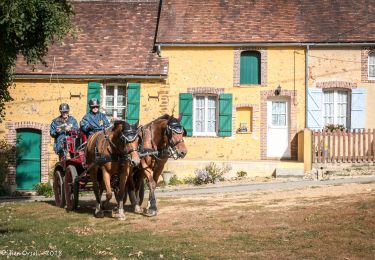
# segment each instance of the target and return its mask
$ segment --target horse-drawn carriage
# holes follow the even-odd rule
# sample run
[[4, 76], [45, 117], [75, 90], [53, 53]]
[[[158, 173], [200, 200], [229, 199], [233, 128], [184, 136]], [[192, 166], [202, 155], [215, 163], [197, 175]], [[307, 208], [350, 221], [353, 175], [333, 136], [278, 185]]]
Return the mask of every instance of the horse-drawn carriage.
[[[62, 143], [64, 154], [60, 157], [58, 162], [55, 165], [53, 179], [53, 187], [56, 206], [63, 208], [65, 207], [69, 210], [73, 210], [77, 209], [79, 200], [79, 193], [83, 191], [92, 191], [92, 185], [89, 173], [89, 168], [86, 162], [85, 153], [86, 139], [87, 139], [85, 134], [79, 130], [74, 130], [66, 132], [66, 136]], [[119, 177], [115, 174], [111, 179], [111, 184], [117, 198]], [[144, 194], [144, 183], [142, 182], [140, 189], [140, 199], [142, 204]], [[127, 187], [127, 192], [124, 201], [126, 202], [128, 192], [129, 194], [131, 188]], [[134, 176], [132, 177], [136, 178], [138, 177]]]
[[97, 203], [95, 216], [103, 216], [101, 197], [103, 190], [106, 190], [107, 204], [111, 198], [113, 190], [119, 206], [120, 214], [123, 218], [123, 205], [126, 201], [128, 194], [136, 213], [141, 213], [141, 206], [144, 194], [144, 178], [146, 177], [150, 190], [149, 203], [151, 205], [150, 209], [145, 210], [145, 214], [151, 216], [156, 215], [156, 203], [154, 192], [158, 178], [168, 158], [183, 158], [186, 154], [186, 149], [183, 143], [184, 130], [180, 123], [181, 117], [177, 119], [171, 116], [165, 115], [144, 126], [138, 128], [138, 124], [131, 125], [124, 121], [117, 121], [109, 128], [94, 134], [87, 141], [85, 135], [78, 130], [68, 131], [63, 143], [64, 154], [60, 158], [54, 169], [53, 184], [56, 206], [65, 207], [69, 210], [75, 210], [78, 205], [80, 191], [94, 191]]

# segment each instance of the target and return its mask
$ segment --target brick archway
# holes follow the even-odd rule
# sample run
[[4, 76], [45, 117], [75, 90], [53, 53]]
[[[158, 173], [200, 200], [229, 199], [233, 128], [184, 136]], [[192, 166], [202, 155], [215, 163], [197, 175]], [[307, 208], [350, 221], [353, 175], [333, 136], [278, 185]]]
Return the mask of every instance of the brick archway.
[[[286, 97], [290, 103], [290, 113], [289, 118], [290, 116], [289, 138], [289, 142], [291, 153], [291, 159], [297, 159], [297, 152], [298, 148], [297, 137], [297, 108], [295, 104], [297, 94], [297, 90], [284, 90], [282, 89], [280, 94], [277, 97]], [[265, 91], [261, 91], [261, 105], [260, 109], [261, 113], [261, 123], [260, 128], [261, 140], [261, 144], [260, 149], [261, 159], [267, 159], [267, 100], [271, 97], [276, 97], [275, 92], [275, 90], [267, 90]]]
[[[41, 182], [48, 182], [48, 163], [49, 159], [48, 146], [50, 144], [51, 138], [49, 134], [49, 124], [43, 124], [35, 122], [27, 121], [23, 121], [21, 122], [10, 122], [6, 124], [6, 128], [9, 130], [6, 137], [8, 144], [15, 148], [16, 144], [17, 129], [24, 129], [26, 128], [31, 129], [35, 129], [41, 131]], [[7, 181], [8, 185], [12, 186], [16, 186], [16, 152], [14, 148], [13, 151], [10, 155], [9, 160], [9, 168], [8, 166], [9, 173], [7, 177]]]

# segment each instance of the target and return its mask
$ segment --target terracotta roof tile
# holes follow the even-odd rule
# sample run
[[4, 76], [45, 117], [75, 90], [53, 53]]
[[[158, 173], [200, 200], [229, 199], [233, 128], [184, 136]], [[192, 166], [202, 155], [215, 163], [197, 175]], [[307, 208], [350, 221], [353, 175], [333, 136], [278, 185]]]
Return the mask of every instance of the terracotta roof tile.
[[88, 75], [117, 74], [156, 75], [166, 75], [168, 68], [168, 62], [165, 58], [161, 58], [152, 52], [157, 21], [158, 9], [158, 1], [142, 0], [134, 1], [74, 1], [74, 6], [76, 14], [74, 19], [76, 24], [81, 30], [76, 39], [66, 39], [63, 46], [52, 46], [46, 59], [49, 67], [38, 65], [34, 71], [27, 67], [23, 60], [19, 60], [16, 67], [16, 74], [47, 74], [51, 73], [55, 57], [54, 72], [60, 74]]
[[264, 43], [275, 42], [375, 42], [375, 0], [244, 0], [164, 0], [162, 10], [157, 40], [160, 43], [227, 43], [260, 42]]

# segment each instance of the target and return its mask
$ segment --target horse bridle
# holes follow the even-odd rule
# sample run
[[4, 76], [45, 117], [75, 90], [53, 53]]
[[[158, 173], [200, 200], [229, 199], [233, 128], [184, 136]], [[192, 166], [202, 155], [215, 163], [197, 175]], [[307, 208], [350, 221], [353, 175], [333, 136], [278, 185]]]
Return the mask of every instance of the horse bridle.
[[[138, 151], [138, 147], [129, 149], [129, 151], [126, 146], [126, 145], [133, 142], [137, 139], [138, 135], [138, 130], [135, 131], [131, 130], [127, 130], [127, 131], [121, 132], [121, 134], [120, 139], [124, 142], [126, 150], [126, 154], [128, 155], [132, 153], [133, 152]], [[129, 157], [129, 156], [127, 156], [128, 158], [126, 159], [130, 160]], [[125, 132], [125, 134], [123, 133]]]
[[168, 121], [167, 127], [165, 130], [165, 135], [167, 136], [168, 142], [167, 149], [169, 158], [170, 157], [171, 157], [176, 160], [179, 158], [176, 147], [179, 144], [184, 142], [183, 138], [182, 138], [176, 142], [173, 142], [172, 137], [173, 137], [173, 133], [179, 134], [183, 134], [187, 132], [186, 131], [179, 123], [177, 124], [175, 123], [171, 126]]

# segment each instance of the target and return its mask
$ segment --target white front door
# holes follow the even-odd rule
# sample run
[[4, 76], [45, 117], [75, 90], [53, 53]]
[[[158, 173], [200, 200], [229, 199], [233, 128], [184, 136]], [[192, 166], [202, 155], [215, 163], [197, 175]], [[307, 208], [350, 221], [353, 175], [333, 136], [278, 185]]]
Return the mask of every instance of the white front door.
[[290, 157], [289, 134], [289, 119], [288, 112], [289, 114], [288, 103], [286, 100], [268, 100], [267, 103], [267, 157], [288, 158]]

